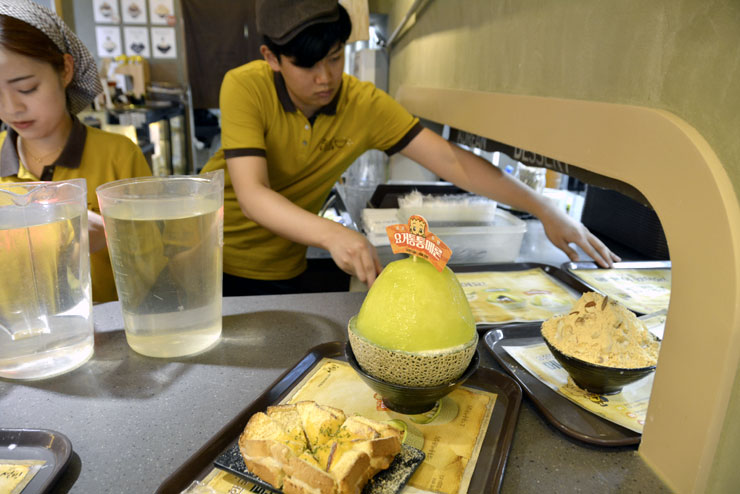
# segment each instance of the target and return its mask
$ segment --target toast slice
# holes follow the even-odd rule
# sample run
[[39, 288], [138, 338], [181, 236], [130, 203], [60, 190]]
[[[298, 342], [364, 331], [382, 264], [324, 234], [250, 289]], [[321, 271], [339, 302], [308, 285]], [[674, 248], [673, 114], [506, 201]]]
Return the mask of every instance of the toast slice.
[[395, 436], [401, 439], [401, 431], [394, 427], [386, 423], [379, 422], [360, 415], [353, 415], [343, 424], [350, 428], [354, 424], [361, 424], [375, 431], [381, 437], [388, 437]]
[[401, 448], [401, 442], [396, 436], [363, 441], [357, 441], [353, 444], [355, 450], [364, 452], [370, 459], [371, 466], [377, 471], [383, 470], [389, 467]]
[[269, 406], [265, 413], [259, 412], [251, 417], [239, 439], [239, 448], [249, 470], [274, 486], [283, 489], [284, 494], [359, 494], [367, 482], [378, 472], [388, 467], [401, 449], [401, 432], [391, 426], [356, 414], [347, 418], [342, 410], [310, 401], [303, 401], [293, 404]]
[[295, 478], [291, 477], [287, 477], [283, 485], [283, 494], [325, 494], [319, 489], [311, 486]]
[[241, 437], [253, 439], [270, 439], [286, 445], [299, 456], [308, 446], [304, 436], [302, 434], [298, 435], [294, 431], [289, 433], [281, 423], [261, 411], [250, 418]]
[[318, 404], [312, 401], [302, 401], [295, 404], [297, 410], [300, 415], [306, 437], [312, 450], [317, 446], [323, 444], [328, 441], [333, 437], [347, 418], [342, 410], [332, 407]]
[[316, 489], [318, 489], [323, 494], [332, 494], [336, 493], [336, 481], [332, 475], [325, 471], [317, 467], [313, 463], [298, 457], [294, 456], [289, 458], [288, 464], [285, 471], [288, 476]]
[[358, 415], [353, 415], [346, 420], [338, 432], [337, 437], [346, 438], [353, 443], [353, 448], [366, 453], [371, 460], [371, 466], [378, 471], [388, 468], [401, 447], [401, 432], [392, 426]]
[[345, 452], [341, 456], [337, 461], [333, 461], [329, 468], [329, 472], [336, 480], [338, 494], [359, 494], [364, 486], [376, 472], [370, 468], [370, 458], [363, 452], [352, 449]]
[[286, 434], [294, 441], [308, 444], [308, 440], [306, 437], [300, 415], [295, 406], [289, 405], [277, 405], [275, 406], [269, 406], [266, 411], [267, 415], [281, 425]]
[[284, 484], [285, 476], [285, 472], [282, 465], [273, 458], [268, 457], [258, 458], [248, 457], [244, 456], [244, 462], [248, 470], [255, 475], [266, 482], [277, 488], [281, 488]]

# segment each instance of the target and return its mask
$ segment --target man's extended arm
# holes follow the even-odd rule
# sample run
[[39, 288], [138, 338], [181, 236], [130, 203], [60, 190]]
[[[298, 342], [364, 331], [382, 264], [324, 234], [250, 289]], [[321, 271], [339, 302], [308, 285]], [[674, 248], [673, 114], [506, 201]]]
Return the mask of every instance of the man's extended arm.
[[583, 225], [570, 217], [554, 205], [551, 201], [517, 180], [502, 172], [495, 166], [479, 157], [452, 144], [428, 129], [424, 129], [400, 152], [405, 156], [419, 163], [440, 177], [466, 190], [495, 200], [535, 215], [543, 224], [545, 232], [552, 243], [566, 253], [571, 260], [578, 261], [578, 254], [569, 244], [574, 243], [578, 245], [602, 267], [611, 267], [614, 262], [620, 259]]

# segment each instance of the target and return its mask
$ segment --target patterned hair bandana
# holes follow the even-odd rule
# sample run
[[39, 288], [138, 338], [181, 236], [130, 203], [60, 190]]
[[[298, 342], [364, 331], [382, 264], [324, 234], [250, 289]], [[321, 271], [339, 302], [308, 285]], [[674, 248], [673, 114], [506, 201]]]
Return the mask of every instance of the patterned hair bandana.
[[62, 19], [48, 9], [30, 0], [0, 0], [0, 14], [9, 16], [27, 23], [41, 31], [52, 40], [62, 53], [71, 55], [74, 60], [74, 74], [73, 79], [66, 89], [69, 100], [70, 110], [74, 115], [87, 107], [102, 90], [100, 81], [95, 62], [88, 50]]

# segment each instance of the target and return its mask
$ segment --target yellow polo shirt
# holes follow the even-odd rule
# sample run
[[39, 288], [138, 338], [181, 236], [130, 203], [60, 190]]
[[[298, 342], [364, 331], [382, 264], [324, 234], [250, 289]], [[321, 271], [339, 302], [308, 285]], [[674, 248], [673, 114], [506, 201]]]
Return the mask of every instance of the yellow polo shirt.
[[224, 216], [224, 272], [241, 277], [266, 280], [288, 279], [298, 275], [306, 269], [306, 247], [278, 236], [244, 216], [240, 209], [226, 166], [226, 158], [245, 156], [261, 156], [266, 157], [271, 188], [307, 211], [318, 213], [341, 174], [362, 154], [369, 149], [380, 149], [390, 155], [404, 148], [422, 129], [419, 121], [388, 95], [368, 82], [364, 82], [344, 73], [340, 90], [334, 100], [309, 120], [291, 101], [281, 74], [273, 72], [265, 61], [255, 61], [228, 71], [223, 81], [220, 94], [222, 146], [209, 161], [201, 172], [225, 169]]
[[[72, 130], [63, 151], [55, 163], [45, 167], [41, 177], [37, 177], [28, 171], [19, 158], [16, 145], [18, 135], [12, 130], [0, 133], [0, 182], [58, 181], [76, 178], [85, 178], [87, 183], [88, 209], [100, 214], [97, 196], [95, 192], [97, 186], [119, 179], [143, 176], [151, 176], [151, 170], [138, 146], [126, 137], [86, 126], [74, 116]], [[118, 299], [107, 248], [90, 255], [93, 298], [94, 302], [104, 302]]]

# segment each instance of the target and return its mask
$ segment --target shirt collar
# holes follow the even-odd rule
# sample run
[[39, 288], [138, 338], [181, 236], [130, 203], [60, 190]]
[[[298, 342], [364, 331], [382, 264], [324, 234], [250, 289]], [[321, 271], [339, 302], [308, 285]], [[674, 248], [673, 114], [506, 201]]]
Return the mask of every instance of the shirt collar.
[[[80, 166], [85, 143], [87, 130], [84, 124], [82, 124], [76, 116], [72, 114], [72, 128], [67, 141], [59, 157], [49, 167], [60, 166], [73, 169]], [[17, 147], [18, 134], [10, 127], [0, 150], [0, 176], [5, 177], [13, 175], [17, 175], [20, 167], [19, 155]]]
[[[298, 110], [290, 97], [283, 77], [280, 72], [274, 72], [274, 82], [278, 98], [285, 112], [295, 112]], [[337, 108], [341, 93], [343, 84], [343, 79], [340, 87], [332, 101], [326, 105], [318, 109], [314, 116], [321, 114], [332, 115], [336, 115]]]

